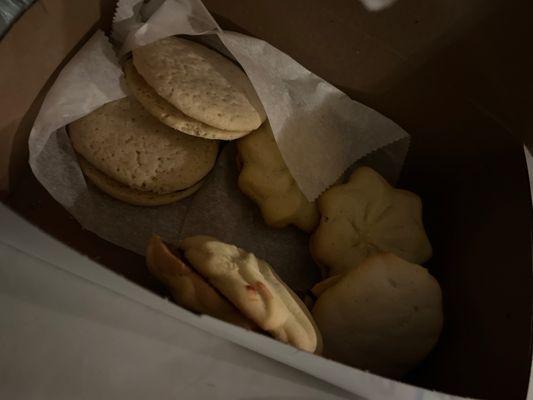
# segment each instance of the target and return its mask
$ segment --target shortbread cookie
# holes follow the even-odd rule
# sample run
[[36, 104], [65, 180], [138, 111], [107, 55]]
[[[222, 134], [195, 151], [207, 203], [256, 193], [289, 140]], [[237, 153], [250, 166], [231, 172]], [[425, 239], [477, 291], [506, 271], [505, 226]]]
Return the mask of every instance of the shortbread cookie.
[[342, 273], [361, 263], [367, 257], [378, 252], [391, 252], [410, 262], [420, 264], [428, 260], [432, 254], [432, 249], [422, 222], [422, 204], [420, 198], [413, 193], [393, 188], [385, 179], [372, 169], [367, 167], [360, 167], [352, 175], [346, 184], [334, 186], [321, 195], [318, 201], [318, 205], [321, 216], [320, 224], [312, 236], [310, 243], [311, 254], [317, 263], [328, 270], [328, 276]]
[[399, 377], [403, 375], [424, 359], [437, 342], [443, 325], [441, 290], [439, 284], [423, 267], [407, 262], [391, 253], [381, 253], [369, 257], [357, 267], [351, 269], [337, 279], [330, 279], [329, 283], [314, 292], [320, 295], [313, 308], [312, 313], [323, 336], [324, 344], [324, 355], [340, 362], [390, 377]]
[[204, 46], [182, 38], [168, 37], [133, 50], [133, 61], [135, 68], [151, 87], [165, 100], [191, 118], [220, 129], [232, 131], [250, 131], [258, 128], [266, 118], [263, 108], [254, 89], [245, 73], [231, 61], [220, 54]]
[[136, 101], [130, 98], [124, 98], [107, 104], [69, 125], [69, 133], [74, 149], [90, 163], [107, 176], [133, 189], [161, 194], [169, 193], [188, 188], [200, 181], [212, 168], [216, 160], [218, 149], [218, 142], [194, 137], [176, 131], [161, 123], [151, 115]]
[[319, 217], [318, 209], [315, 202], [309, 202], [302, 193], [289, 171], [280, 153], [269, 125], [267, 121], [261, 128], [247, 136], [238, 140], [237, 145], [241, 167], [238, 183], [240, 190], [259, 205], [266, 224], [273, 227], [280, 228], [292, 224], [307, 232], [312, 232], [318, 223]]
[[241, 137], [247, 135], [250, 131], [229, 131], [216, 128], [193, 119], [184, 114], [161, 97], [151, 88], [136, 70], [131, 60], [129, 60], [124, 64], [125, 81], [132, 94], [143, 106], [152, 115], [163, 123], [174, 129], [187, 134], [208, 139], [233, 140]]
[[290, 344], [300, 349], [312, 352], [321, 352], [321, 336], [307, 308], [300, 300], [281, 280], [273, 271], [269, 264], [249, 253], [235, 246], [221, 242], [214, 238], [206, 236], [194, 236], [182, 240], [179, 244], [179, 248], [184, 251], [185, 256], [192, 266], [214, 286], [246, 316], [253, 321], [261, 328], [279, 340]]

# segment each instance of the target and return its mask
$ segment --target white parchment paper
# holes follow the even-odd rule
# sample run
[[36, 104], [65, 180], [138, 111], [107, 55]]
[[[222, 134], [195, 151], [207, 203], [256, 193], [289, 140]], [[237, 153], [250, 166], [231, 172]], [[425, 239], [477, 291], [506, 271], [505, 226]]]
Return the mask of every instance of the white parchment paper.
[[[98, 31], [66, 66], [47, 95], [30, 135], [30, 164], [35, 175], [50, 193], [87, 229], [113, 243], [143, 255], [149, 236], [155, 232], [171, 243], [191, 234], [209, 234], [244, 248], [271, 263], [282, 278], [295, 290], [305, 290], [319, 279], [319, 271], [310, 258], [308, 250], [308, 235], [294, 228], [275, 230], [265, 226], [257, 207], [238, 190], [233, 143], [223, 146], [217, 163], [200, 192], [175, 204], [153, 208], [134, 207], [114, 200], [86, 183], [78, 165], [65, 129], [68, 124], [104, 104], [127, 95], [119, 80], [122, 74], [116, 54], [107, 37]], [[263, 41], [233, 32], [223, 32], [199, 0], [153, 0], [145, 5], [139, 0], [120, 0], [115, 13], [113, 39], [122, 55], [136, 47], [170, 35], [181, 34], [193, 35], [230, 56], [240, 63], [250, 78], [265, 108], [281, 152], [292, 174], [308, 198], [315, 198], [356, 162], [364, 157], [366, 162], [391, 179], [399, 173], [408, 145], [408, 135], [393, 122], [371, 109], [350, 99], [344, 94], [297, 63], [288, 56]]]
[[148, 6], [135, 13], [142, 0], [121, 0], [115, 18], [115, 26], [122, 28], [113, 35], [118, 40], [122, 40], [121, 54], [164, 37], [181, 34], [192, 35], [215, 34], [248, 75], [264, 106], [281, 153], [296, 182], [309, 200], [313, 200], [339, 178], [343, 172], [359, 159], [391, 144], [388, 154], [390, 158], [384, 165], [372, 165], [394, 181], [401, 168], [407, 149], [409, 135], [394, 122], [362, 104], [352, 100], [345, 94], [308, 70], [284, 53], [262, 40], [234, 32], [222, 30], [199, 0], [152, 0]]

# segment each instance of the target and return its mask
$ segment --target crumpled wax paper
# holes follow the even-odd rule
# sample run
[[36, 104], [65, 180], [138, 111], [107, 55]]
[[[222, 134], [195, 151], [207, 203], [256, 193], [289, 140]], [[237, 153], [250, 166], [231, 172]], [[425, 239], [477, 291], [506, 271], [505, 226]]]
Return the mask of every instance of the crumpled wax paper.
[[[217, 164], [200, 191], [190, 197], [171, 205], [152, 208], [131, 206], [113, 199], [86, 183], [67, 136], [66, 125], [104, 104], [128, 95], [120, 79], [122, 74], [117, 55], [106, 36], [99, 30], [65, 67], [47, 95], [32, 130], [29, 141], [30, 164], [35, 175], [45, 187], [84, 227], [110, 242], [143, 255], [149, 236], [155, 232], [174, 245], [180, 238], [195, 234], [209, 234], [248, 250], [272, 264], [278, 274], [295, 290], [306, 290], [319, 279], [319, 271], [310, 258], [308, 250], [308, 235], [294, 228], [272, 229], [265, 225], [257, 207], [239, 191], [236, 184], [238, 175], [234, 161], [235, 146], [230, 143], [223, 146]], [[122, 55], [136, 47], [170, 35], [182, 34], [193, 35], [230, 56], [240, 64], [248, 75], [263, 104], [282, 155], [299, 186], [309, 199], [315, 198], [362, 158], [389, 178], [399, 173], [408, 145], [408, 134], [393, 122], [375, 111], [353, 100], [297, 63], [287, 55], [261, 40], [233, 32], [222, 31], [199, 0], [178, 0], [152, 1], [145, 5], [139, 0], [122, 0], [118, 4], [115, 16], [113, 37]]]

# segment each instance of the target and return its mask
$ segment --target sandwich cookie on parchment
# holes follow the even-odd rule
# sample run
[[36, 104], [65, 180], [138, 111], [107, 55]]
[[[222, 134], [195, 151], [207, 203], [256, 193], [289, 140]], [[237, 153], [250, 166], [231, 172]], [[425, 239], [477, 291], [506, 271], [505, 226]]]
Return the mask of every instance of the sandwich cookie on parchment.
[[106, 193], [122, 201], [137, 205], [158, 205], [171, 203], [192, 193], [199, 188], [202, 180], [213, 167], [217, 156], [219, 142], [194, 137], [181, 133], [162, 124], [152, 116], [136, 101], [130, 98], [124, 98], [106, 104], [82, 118], [70, 124], [68, 128], [71, 141], [75, 150], [83, 159], [80, 164], [88, 179]]
[[178, 246], [191, 266], [234, 305], [239, 311], [265, 331], [271, 334], [274, 338], [309, 352], [320, 353], [322, 349], [322, 337], [309, 311], [298, 297], [277, 275], [268, 263], [233, 245], [222, 242], [212, 237], [206, 236], [194, 236], [181, 240]]
[[126, 84], [131, 93], [143, 106], [147, 111], [163, 123], [172, 128], [191, 135], [209, 139], [232, 140], [243, 136], [249, 133], [248, 131], [231, 131], [219, 129], [201, 122], [189, 117], [157, 94], [154, 89], [150, 87], [144, 79], [136, 70], [131, 59], [124, 64], [124, 75]]
[[[204, 46], [182, 38], [169, 37], [132, 50], [134, 70], [128, 66], [129, 76], [127, 81], [135, 96], [143, 97], [142, 102], [148, 104], [147, 108], [166, 123], [173, 120], [172, 125], [184, 125], [182, 114], [166, 112], [170, 110], [161, 101], [157, 101], [158, 105], [154, 106], [155, 99], [153, 93], [146, 95], [147, 89], [144, 83], [172, 107], [191, 119], [217, 129], [208, 131], [202, 126], [196, 130], [192, 128], [185, 132], [193, 135], [202, 134], [206, 137], [230, 140], [244, 135], [258, 128], [266, 120], [266, 115], [254, 89], [245, 73], [234, 63], [220, 54]], [[135, 71], [142, 77], [142, 81], [135, 75]]]

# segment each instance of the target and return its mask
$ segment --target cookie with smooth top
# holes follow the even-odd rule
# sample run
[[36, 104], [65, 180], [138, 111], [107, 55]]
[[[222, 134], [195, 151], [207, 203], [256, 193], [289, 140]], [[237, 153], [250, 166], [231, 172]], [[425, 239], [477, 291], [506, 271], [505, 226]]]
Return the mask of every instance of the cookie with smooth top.
[[319, 353], [322, 346], [321, 336], [307, 308], [290, 288], [288, 288], [265, 261], [258, 259], [252, 254], [237, 247], [208, 236], [194, 236], [182, 240], [178, 245], [191, 265], [229, 300], [247, 317], [253, 321], [262, 329], [270, 333], [274, 338], [292, 345], [302, 350]]
[[161, 194], [133, 189], [114, 180], [101, 172], [81, 157], [78, 156], [79, 165], [86, 178], [103, 192], [116, 199], [129, 204], [137, 206], [148, 206], [148, 207], [165, 205], [173, 203], [192, 195], [202, 187], [204, 179], [186, 189], [169, 193]]
[[401, 377], [425, 358], [437, 342], [443, 325], [442, 298], [440, 286], [425, 268], [408, 262], [391, 253], [380, 253], [367, 258], [361, 264], [315, 288], [314, 292], [319, 296], [311, 312], [323, 336], [324, 344], [324, 355], [342, 363], [390, 377]]
[[195, 312], [212, 316], [248, 329], [256, 329], [257, 327], [254, 323], [244, 316], [200, 275], [191, 268], [164, 243], [159, 236], [153, 234], [148, 244], [146, 254], [147, 266], [152, 274], [168, 287], [176, 303], [185, 308]]

